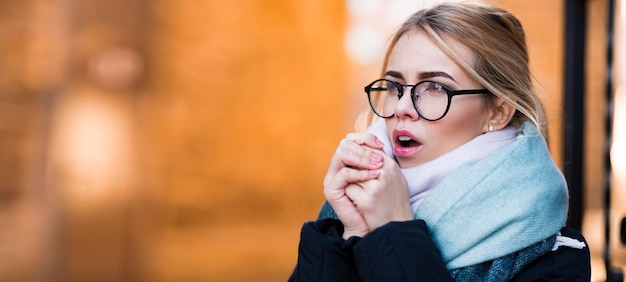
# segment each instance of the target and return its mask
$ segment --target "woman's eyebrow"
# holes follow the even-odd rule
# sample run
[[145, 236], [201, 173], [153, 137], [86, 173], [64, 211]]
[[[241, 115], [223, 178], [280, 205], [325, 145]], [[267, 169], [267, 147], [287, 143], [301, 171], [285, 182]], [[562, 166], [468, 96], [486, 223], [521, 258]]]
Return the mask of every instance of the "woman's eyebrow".
[[385, 76], [389, 76], [400, 79], [403, 79], [403, 75], [399, 72], [395, 71], [387, 71], [385, 74]]
[[[450, 75], [444, 72], [438, 71], [424, 71], [426, 72], [421, 72], [417, 75], [420, 80], [438, 77], [442, 77], [447, 78], [455, 82], [457, 81]], [[402, 74], [401, 73], [396, 71], [390, 70], [385, 73], [385, 76], [388, 76], [400, 79], [404, 78]]]
[[450, 75], [444, 72], [436, 71], [428, 71], [426, 72], [420, 72], [418, 77], [420, 78], [418, 79], [425, 79], [437, 77], [444, 77], [456, 82], [456, 80]]

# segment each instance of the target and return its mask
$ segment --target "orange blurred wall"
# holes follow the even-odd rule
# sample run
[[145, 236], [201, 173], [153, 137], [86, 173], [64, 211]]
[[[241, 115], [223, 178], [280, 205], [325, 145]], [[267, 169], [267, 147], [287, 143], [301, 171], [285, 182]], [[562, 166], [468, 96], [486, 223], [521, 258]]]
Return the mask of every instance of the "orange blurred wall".
[[335, 144], [353, 124], [346, 119], [345, 71], [347, 62], [343, 51], [344, 3], [336, 1], [168, 1], [126, 0], [44, 1], [1, 2], [3, 39], [11, 43], [2, 47], [6, 55], [0, 62], [0, 69], [14, 76], [1, 78], [3, 119], [8, 130], [0, 132], [8, 148], [16, 148], [17, 156], [1, 158], [10, 183], [2, 191], [10, 205], [3, 209], [9, 239], [0, 242], [4, 246], [21, 246], [0, 255], [0, 276], [0, 280], [57, 281], [271, 281], [285, 280], [294, 265], [300, 224], [314, 217], [323, 200], [319, 186]]
[[322, 202], [321, 183], [328, 160], [338, 139], [346, 132], [344, 87], [346, 58], [343, 52], [344, 8], [340, 1], [162, 1], [153, 7], [155, 12], [149, 54], [152, 68], [145, 92], [139, 99], [141, 168], [142, 220], [150, 219], [145, 231], [152, 236], [141, 237], [141, 266], [147, 281], [201, 280], [208, 277], [217, 281], [284, 281], [295, 264], [300, 223], [315, 217]]

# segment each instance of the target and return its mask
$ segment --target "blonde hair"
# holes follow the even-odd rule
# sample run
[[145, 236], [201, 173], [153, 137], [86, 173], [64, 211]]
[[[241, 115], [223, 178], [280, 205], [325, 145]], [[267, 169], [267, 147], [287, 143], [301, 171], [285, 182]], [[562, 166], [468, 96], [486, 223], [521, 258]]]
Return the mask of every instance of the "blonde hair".
[[[407, 32], [419, 28], [423, 30], [435, 43], [442, 50], [455, 61], [473, 78], [494, 95], [485, 95], [488, 105], [493, 106], [497, 97], [514, 106], [517, 110], [509, 123], [519, 129], [523, 122], [530, 121], [537, 127], [544, 137], [547, 137], [547, 125], [545, 112], [540, 99], [534, 92], [529, 67], [529, 60], [523, 28], [517, 18], [508, 12], [498, 7], [489, 4], [465, 3], [446, 3], [422, 10], [414, 14], [405, 21], [393, 36], [384, 59], [383, 74], [387, 69], [391, 53], [398, 40]], [[468, 47], [474, 53], [474, 61], [473, 65], [464, 60], [451, 49], [446, 42], [446, 38], [454, 39]]]

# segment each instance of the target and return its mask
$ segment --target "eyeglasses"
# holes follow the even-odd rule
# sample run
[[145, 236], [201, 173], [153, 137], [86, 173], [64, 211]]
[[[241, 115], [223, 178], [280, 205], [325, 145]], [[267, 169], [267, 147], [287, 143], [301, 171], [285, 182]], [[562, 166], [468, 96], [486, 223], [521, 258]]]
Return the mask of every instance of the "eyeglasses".
[[491, 93], [486, 89], [462, 90], [453, 90], [447, 86], [435, 81], [422, 81], [414, 85], [406, 85], [385, 79], [378, 79], [366, 86], [364, 91], [367, 93], [369, 102], [372, 109], [376, 115], [382, 118], [389, 118], [395, 116], [395, 109], [398, 102], [404, 94], [404, 87], [411, 87], [410, 94], [413, 105], [419, 116], [429, 121], [436, 121], [441, 119], [446, 115], [449, 110], [452, 97], [457, 95], [478, 94], [486, 94]]

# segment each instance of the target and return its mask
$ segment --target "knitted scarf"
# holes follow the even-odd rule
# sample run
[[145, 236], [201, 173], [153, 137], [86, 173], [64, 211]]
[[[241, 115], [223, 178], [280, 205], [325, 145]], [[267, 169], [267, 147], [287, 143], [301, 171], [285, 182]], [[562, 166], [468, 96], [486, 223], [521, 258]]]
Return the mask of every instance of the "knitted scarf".
[[[433, 239], [440, 249], [448, 268], [457, 281], [469, 281], [477, 279], [483, 281], [509, 280], [524, 266], [536, 258], [548, 252], [554, 244], [556, 235], [565, 222], [568, 202], [568, 194], [564, 178], [551, 159], [544, 139], [535, 127], [529, 123], [524, 123], [514, 141], [486, 154], [486, 156], [473, 158], [447, 173], [429, 192], [415, 211], [415, 217], [426, 221]], [[326, 203], [320, 212], [320, 217], [337, 217]]]

